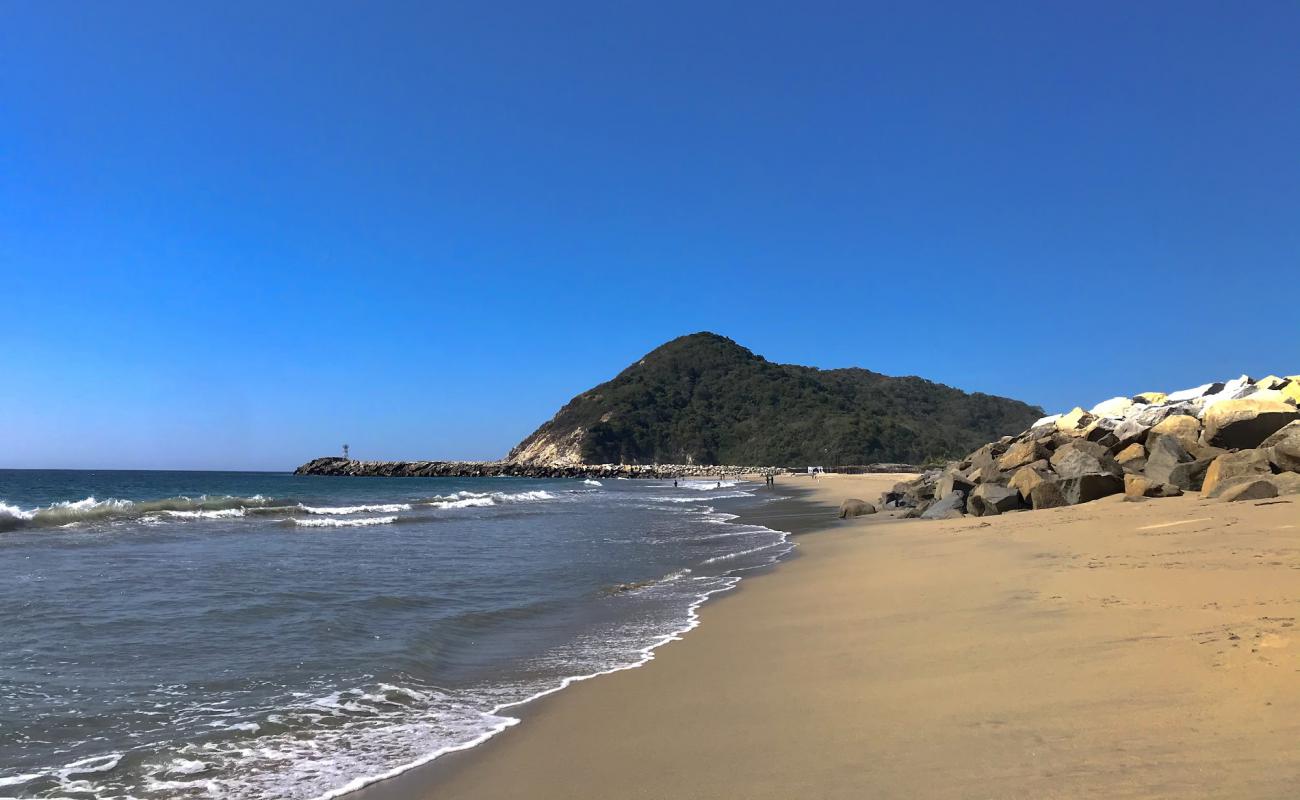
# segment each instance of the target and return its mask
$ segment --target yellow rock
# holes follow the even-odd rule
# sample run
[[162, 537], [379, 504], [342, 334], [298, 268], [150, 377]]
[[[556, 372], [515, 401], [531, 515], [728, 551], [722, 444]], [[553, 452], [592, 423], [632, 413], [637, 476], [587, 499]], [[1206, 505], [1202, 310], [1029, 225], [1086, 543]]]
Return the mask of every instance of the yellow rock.
[[1292, 380], [1277, 391], [1290, 402], [1300, 405], [1300, 380]]
[[1090, 424], [1094, 419], [1093, 415], [1079, 407], [1076, 407], [1069, 412], [1063, 415], [1056, 423], [1056, 427], [1060, 431], [1076, 435], [1080, 434], [1080, 430]]
[[1147, 455], [1145, 447], [1139, 443], [1133, 443], [1118, 453], [1115, 457], [1117, 462], [1123, 466], [1145, 459]]
[[1251, 480], [1271, 476], [1271, 468], [1266, 454], [1260, 450], [1246, 450], [1238, 452], [1225, 454], [1218, 457], [1211, 463], [1206, 472], [1202, 487], [1203, 496], [1213, 498], [1223, 493], [1227, 488], [1244, 480]]
[[[1243, 399], [1229, 400], [1218, 403], [1205, 412], [1203, 440], [1209, 445], [1231, 449], [1255, 448], [1267, 437], [1290, 422], [1300, 419], [1300, 412], [1295, 405], [1279, 400], [1252, 396]], [[1257, 394], [1277, 394], [1270, 391]]]
[[1190, 451], [1195, 448], [1201, 432], [1201, 422], [1191, 415], [1171, 415], [1160, 422], [1151, 429], [1150, 435], [1169, 435], [1174, 437], [1182, 444], [1183, 448]]
[[1278, 389], [1287, 382], [1287, 379], [1282, 378], [1275, 375], [1270, 375], [1255, 381], [1254, 385], [1261, 389]]
[[1013, 476], [1008, 483], [1009, 487], [1015, 489], [1020, 493], [1022, 497], [1028, 500], [1034, 487], [1042, 483], [1044, 479], [1040, 473], [1033, 469], [1026, 466], [1019, 469]]
[[1147, 404], [1159, 404], [1164, 402], [1167, 398], [1167, 394], [1162, 392], [1144, 392], [1135, 396], [1135, 399], [1143, 402]]

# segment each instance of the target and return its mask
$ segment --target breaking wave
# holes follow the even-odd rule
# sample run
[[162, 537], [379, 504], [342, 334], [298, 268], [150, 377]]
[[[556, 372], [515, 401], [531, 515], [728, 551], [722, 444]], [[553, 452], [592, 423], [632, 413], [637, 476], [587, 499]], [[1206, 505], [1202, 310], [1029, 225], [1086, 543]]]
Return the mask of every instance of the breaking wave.
[[66, 501], [28, 510], [0, 501], [0, 532], [27, 528], [48, 528], [80, 523], [170, 517], [174, 518], [211, 519], [242, 516], [249, 511], [283, 507], [283, 502], [259, 495], [247, 497], [205, 495], [196, 498], [178, 497], [139, 501], [112, 499], [98, 500], [94, 496], [75, 501]]
[[386, 516], [384, 517], [377, 517], [342, 519], [330, 517], [318, 518], [292, 518], [293, 524], [300, 527], [361, 527], [377, 525], [390, 524], [397, 520], [397, 516]]
[[363, 513], [393, 513], [411, 510], [412, 506], [405, 503], [392, 503], [388, 504], [378, 504], [332, 507], [311, 507], [299, 504], [298, 508], [306, 513], [316, 515], [345, 515]]
[[451, 509], [494, 506], [500, 504], [538, 502], [553, 500], [556, 496], [549, 492], [541, 490], [513, 493], [494, 492], [486, 493], [463, 491], [450, 495], [436, 496], [426, 501], [426, 505], [441, 509]]

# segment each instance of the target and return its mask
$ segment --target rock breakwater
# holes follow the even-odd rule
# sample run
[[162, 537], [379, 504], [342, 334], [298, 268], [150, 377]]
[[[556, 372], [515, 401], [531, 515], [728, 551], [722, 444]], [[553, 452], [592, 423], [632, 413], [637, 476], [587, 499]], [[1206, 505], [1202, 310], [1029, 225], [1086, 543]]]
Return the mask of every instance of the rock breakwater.
[[1133, 500], [1174, 496], [1189, 492], [1220, 500], [1252, 500], [1300, 492], [1300, 375], [1254, 379], [1245, 376], [1170, 393], [1151, 392], [1106, 400], [1085, 411], [1082, 407], [1040, 419], [1026, 431], [984, 445], [961, 460], [897, 485], [880, 497], [880, 507], [906, 509], [904, 516], [932, 519], [996, 514], [1073, 505], [1120, 493]]

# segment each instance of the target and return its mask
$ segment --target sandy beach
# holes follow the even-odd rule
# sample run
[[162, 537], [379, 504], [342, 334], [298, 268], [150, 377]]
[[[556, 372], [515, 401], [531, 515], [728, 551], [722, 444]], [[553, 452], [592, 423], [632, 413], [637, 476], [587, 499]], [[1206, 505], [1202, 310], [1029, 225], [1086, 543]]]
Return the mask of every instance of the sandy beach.
[[484, 745], [355, 794], [356, 798], [401, 797], [456, 798], [984, 798], [1149, 797], [1280, 798], [1293, 796], [1300, 774], [1300, 645], [1294, 628], [1300, 595], [1300, 506], [1292, 499], [1226, 505], [1188, 497], [1130, 503], [1115, 497], [1082, 506], [988, 518], [945, 521], [833, 520], [830, 507], [846, 496], [874, 497], [894, 476], [830, 476], [816, 483], [793, 478], [803, 502], [772, 504], [768, 513], [798, 530], [829, 523], [799, 537], [798, 556], [701, 609], [702, 626], [659, 650], [649, 665], [577, 684], [522, 711], [523, 722]]

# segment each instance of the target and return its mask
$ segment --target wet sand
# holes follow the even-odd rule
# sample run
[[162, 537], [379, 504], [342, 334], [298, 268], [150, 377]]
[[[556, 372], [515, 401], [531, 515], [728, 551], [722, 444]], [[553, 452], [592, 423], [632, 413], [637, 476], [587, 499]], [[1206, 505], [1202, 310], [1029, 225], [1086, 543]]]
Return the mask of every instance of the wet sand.
[[847, 496], [873, 499], [895, 476], [830, 476], [814, 484], [806, 478], [784, 479], [802, 489], [803, 500], [769, 504], [767, 525], [800, 531], [798, 555], [703, 607], [701, 627], [659, 650], [647, 666], [575, 684], [520, 711], [524, 722], [483, 745], [349, 796], [358, 800], [381, 798], [1155, 798], [1291, 798], [1300, 788], [1300, 498], [1227, 504], [1186, 497], [1129, 503], [1115, 497], [1073, 508], [946, 521], [834, 520], [832, 508]]

